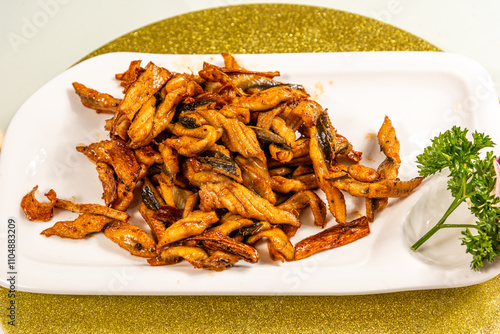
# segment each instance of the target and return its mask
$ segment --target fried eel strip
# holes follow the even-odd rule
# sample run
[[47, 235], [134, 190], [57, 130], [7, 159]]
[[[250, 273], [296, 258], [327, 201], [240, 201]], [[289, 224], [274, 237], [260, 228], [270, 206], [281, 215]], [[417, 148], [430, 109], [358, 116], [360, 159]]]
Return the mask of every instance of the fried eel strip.
[[315, 235], [306, 238], [298, 242], [295, 246], [295, 250], [294, 259], [295, 261], [303, 259], [322, 251], [327, 250], [345, 245], [355, 241], [369, 234], [370, 231], [369, 226], [369, 220], [364, 216], [353, 221], [346, 223], [339, 223]]
[[154, 217], [156, 212], [150, 209], [142, 202], [139, 206], [139, 211], [141, 215], [147, 223], [150, 228], [152, 234], [155, 241], [157, 242], [162, 239], [165, 232], [166, 228], [165, 224], [160, 220]]
[[140, 60], [134, 60], [136, 61], [131, 61], [130, 65], [129, 63], [129, 68], [123, 73], [116, 74], [115, 77], [116, 79], [121, 81], [120, 84], [124, 88], [123, 93], [125, 93], [132, 83], [136, 81], [141, 74], [146, 70], [140, 66], [140, 65], [142, 61]]
[[328, 202], [330, 212], [336, 218], [337, 222], [342, 223], [346, 221], [346, 209], [344, 196], [340, 191], [328, 178], [330, 173], [328, 169], [328, 165], [326, 159], [325, 154], [320, 146], [320, 141], [316, 127], [311, 127], [310, 149], [309, 149], [312, 162], [318, 184], [325, 194]]
[[283, 193], [297, 192], [302, 191], [307, 189], [306, 185], [300, 181], [299, 180], [287, 178], [282, 176], [277, 175], [271, 177], [272, 183], [271, 183], [273, 191]]
[[83, 105], [89, 108], [96, 110], [97, 113], [109, 113], [114, 114], [118, 108], [118, 105], [121, 103], [121, 99], [117, 99], [110, 95], [105, 93], [101, 93], [93, 89], [89, 88], [82, 84], [77, 82], [73, 82], [72, 84], [76, 94], [79, 96]]
[[226, 269], [230, 267], [239, 260], [238, 256], [228, 253], [220, 251], [216, 251], [208, 257], [202, 261], [191, 261], [190, 263], [196, 268], [201, 269], [205, 269], [217, 271], [221, 271]]
[[118, 178], [128, 185], [136, 182], [141, 168], [133, 152], [122, 139], [114, 138], [113, 139], [92, 143], [86, 146], [77, 146], [76, 150], [82, 153], [95, 162], [104, 162], [112, 166]]
[[47, 237], [54, 235], [65, 238], [77, 239], [81, 239], [91, 233], [100, 232], [106, 224], [112, 221], [113, 219], [105, 216], [90, 214], [81, 214], [75, 220], [71, 221], [61, 221], [56, 223], [51, 227], [41, 232], [41, 234]]
[[274, 160], [278, 161], [283, 164], [284, 164], [291, 161], [293, 157], [293, 151], [288, 147], [289, 146], [272, 143], [269, 145], [269, 151], [271, 156]]
[[284, 102], [299, 98], [304, 98], [308, 97], [308, 94], [300, 90], [294, 89], [287, 86], [279, 86], [275, 87], [272, 87], [248, 96], [243, 96], [234, 100], [235, 104], [248, 109], [255, 111], [265, 111], [273, 108]]
[[296, 147], [296, 135], [294, 130], [290, 128], [282, 118], [276, 117], [275, 117], [272, 122], [271, 129], [273, 131], [278, 135], [284, 139], [287, 146], [293, 149], [294, 148]]
[[378, 169], [378, 173], [380, 174], [381, 178], [388, 179], [396, 179], [398, 174], [399, 168], [401, 163], [400, 154], [400, 144], [396, 136], [396, 133], [391, 121], [386, 115], [384, 121], [380, 129], [377, 136], [380, 147], [383, 152], [387, 157], [381, 164]]
[[[396, 136], [395, 130], [389, 118], [385, 115], [383, 123], [377, 135], [378, 142], [382, 152], [386, 155], [386, 159], [380, 164], [376, 172], [381, 179], [390, 179], [395, 180], [397, 178], [401, 162], [400, 155], [400, 144]], [[373, 221], [376, 213], [385, 207], [388, 203], [388, 197], [384, 197], [382, 198], [365, 198], [366, 215], [370, 221]], [[354, 177], [359, 181], [366, 181], [370, 182], [370, 180], [364, 180]]]
[[[154, 110], [148, 111], [145, 117], [145, 124], [147, 124], [147, 130], [134, 140], [130, 141], [130, 147], [136, 148], [150, 144], [153, 140], [155, 138], [169, 126], [176, 112], [176, 108], [182, 100], [188, 97], [196, 95], [203, 91], [201, 87], [194, 81], [189, 81], [184, 85], [172, 91], [165, 89], [167, 93], [164, 99]], [[141, 131], [139, 126], [136, 131]], [[169, 85], [168, 81], [165, 87]]]
[[118, 184], [115, 178], [115, 174], [113, 168], [105, 162], [96, 162], [96, 168], [98, 175], [103, 187], [103, 193], [102, 197], [106, 205], [106, 206], [110, 206], [118, 197], [117, 193], [118, 189]]
[[156, 113], [156, 106], [157, 100], [155, 96], [151, 96], [141, 107], [138, 111], [129, 127], [127, 131], [128, 136], [131, 142], [130, 146], [134, 148], [140, 147], [139, 143], [143, 144], [147, 142], [147, 139], [153, 129], [155, 113]]
[[[115, 184], [109, 179], [111, 176], [109, 171], [100, 170], [98, 165], [98, 170], [101, 181], [104, 180], [103, 185], [104, 192], [103, 196], [106, 200], [106, 204], [118, 210], [126, 210], [133, 199], [133, 192], [137, 181], [141, 174], [141, 165], [138, 163], [134, 153], [127, 145], [124, 141], [118, 138], [113, 138], [110, 140], [106, 140], [98, 142], [85, 146], [77, 146], [77, 151], [81, 152], [93, 161], [97, 163], [106, 163], [112, 167], [116, 175], [117, 179]], [[115, 186], [117, 191], [112, 190]], [[108, 202], [113, 198], [115, 199], [111, 202]], [[112, 194], [116, 194], [116, 197]]]
[[221, 251], [235, 255], [241, 258], [245, 261], [250, 263], [254, 263], [258, 262], [259, 254], [255, 248], [241, 242], [235, 240], [219, 232], [215, 231], [207, 231], [198, 236], [192, 237], [191, 236], [190, 240], [194, 240], [202, 242], [205, 248], [210, 249], [216, 251]]
[[373, 182], [379, 179], [380, 179], [380, 174], [375, 170], [371, 168], [358, 164], [354, 164], [348, 167], [348, 174], [353, 178], [356, 180], [363, 182]]
[[270, 221], [271, 224], [287, 224], [295, 226], [301, 226], [300, 222], [293, 214], [277, 208], [265, 199], [259, 196], [244, 186], [224, 176], [209, 172], [199, 172], [194, 175], [190, 181], [199, 187], [200, 203], [201, 210], [209, 211], [218, 208], [225, 208], [234, 214], [238, 214], [244, 217]]
[[[294, 248], [287, 236], [282, 229], [278, 228], [273, 228], [258, 233], [247, 238], [246, 242], [251, 245], [255, 244], [259, 240], [264, 237], [268, 239], [268, 240], [271, 245], [271, 254], [274, 254], [273, 259], [277, 257], [281, 260], [291, 261], [294, 260]], [[279, 255], [275, 254], [276, 251]]]
[[176, 264], [184, 259], [191, 263], [194, 262], [199, 262], [204, 260], [208, 258], [206, 251], [199, 247], [193, 246], [173, 246], [165, 249], [161, 251], [161, 253], [154, 257], [148, 259], [148, 263], [153, 266], [167, 265]]
[[191, 213], [186, 217], [177, 221], [168, 227], [164, 232], [163, 236], [158, 243], [158, 249], [175, 242], [181, 240], [200, 234], [219, 219], [214, 211], [205, 212], [197, 210]]
[[103, 230], [106, 237], [117, 244], [122, 248], [128, 251], [132, 255], [140, 257], [149, 258], [156, 256], [156, 244], [145, 231], [138, 227], [129, 223], [120, 221], [113, 221], [105, 226]]
[[231, 78], [218, 67], [214, 65], [205, 62], [203, 65], [203, 69], [199, 72], [200, 77], [210, 82], [217, 82], [221, 84], [221, 87], [230, 86], [237, 94], [241, 96], [246, 95], [233, 81]]
[[[244, 218], [238, 215], [234, 215], [230, 213], [221, 218], [220, 222], [221, 224], [211, 228], [210, 232], [211, 231], [223, 234], [223, 235], [227, 236], [234, 231], [238, 230], [244, 227], [250, 226], [255, 223], [252, 220]], [[226, 217], [230, 217], [227, 220]]]
[[[219, 158], [215, 157], [206, 157], [200, 156], [196, 158], [201, 162], [202, 167], [206, 170], [212, 171], [227, 176], [231, 178], [237, 182], [241, 183], [243, 182], [241, 169], [240, 168], [235, 161], [228, 157], [223, 157]], [[260, 161], [259, 158], [255, 160]]]
[[131, 217], [128, 213], [118, 210], [113, 209], [103, 205], [95, 204], [80, 204], [65, 200], [57, 198], [56, 197], [54, 206], [60, 208], [74, 212], [81, 213], [101, 215], [120, 221], [125, 222]]
[[278, 208], [287, 211], [291, 212], [298, 216], [302, 210], [308, 206], [310, 206], [315, 220], [313, 225], [323, 228], [326, 226], [326, 206], [323, 202], [315, 192], [308, 190], [300, 191], [294, 194], [294, 195], [278, 206]]
[[189, 129], [183, 128], [181, 124], [176, 124], [170, 128], [174, 134], [179, 135], [179, 137], [166, 139], [164, 143], [175, 149], [181, 155], [189, 157], [196, 156], [205, 151], [214, 144], [220, 137], [220, 135], [214, 127], [210, 125], [205, 125], [201, 127], [193, 129]]
[[301, 125], [305, 125], [306, 127], [310, 127], [315, 126], [318, 116], [322, 113], [324, 109], [317, 102], [312, 100], [307, 99], [300, 102], [291, 112], [288, 116], [286, 120], [286, 124], [294, 131], [298, 130]]
[[153, 62], [149, 62], [145, 68], [145, 71], [141, 73], [139, 77], [128, 88], [122, 101], [118, 107], [118, 111], [126, 115], [129, 120], [132, 121], [135, 115], [145, 102], [151, 98], [172, 76], [171, 72], [161, 67], [156, 66]]
[[272, 180], [269, 174], [267, 167], [260, 159], [254, 158], [245, 158], [242, 156], [237, 156], [235, 160], [242, 172], [242, 182], [245, 186], [254, 191], [262, 197], [268, 200], [273, 205], [276, 201], [276, 197], [273, 192], [272, 185]]
[[333, 180], [332, 184], [339, 189], [346, 191], [350, 194], [357, 197], [378, 198], [390, 197], [391, 198], [399, 198], [406, 197], [413, 192], [414, 189], [420, 185], [424, 178], [422, 177], [417, 177], [409, 181], [405, 181], [382, 179], [370, 183], [366, 182], [360, 182], [348, 176]]
[[196, 268], [201, 269], [207, 269], [217, 271], [221, 271], [231, 266], [240, 259], [237, 256], [230, 254], [218, 251], [209, 256], [203, 248], [194, 246], [184, 246], [174, 246], [166, 248], [157, 256], [148, 260], [148, 263], [153, 266], [167, 265], [176, 264], [184, 259]]
[[260, 159], [261, 161], [266, 162], [266, 158], [254, 131], [248, 127], [242, 122], [237, 119], [227, 118], [218, 111], [210, 109], [206, 109], [197, 111], [202, 117], [206, 119], [209, 124], [217, 128], [222, 128], [224, 131], [221, 138], [226, 147], [233, 152], [238, 152], [246, 158], [255, 157]]
[[44, 203], [40, 202], [35, 198], [35, 194], [38, 188], [38, 184], [22, 198], [20, 205], [24, 213], [28, 220], [33, 221], [48, 221], [52, 219], [53, 213], [53, 208], [55, 204], [56, 200], [56, 192], [52, 189], [44, 195], [49, 199], [50, 203]]

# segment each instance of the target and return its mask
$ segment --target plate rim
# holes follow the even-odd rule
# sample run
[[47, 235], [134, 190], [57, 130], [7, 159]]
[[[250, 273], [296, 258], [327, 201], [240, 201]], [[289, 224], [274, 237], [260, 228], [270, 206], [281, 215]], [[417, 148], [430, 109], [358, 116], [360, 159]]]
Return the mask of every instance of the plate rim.
[[[489, 76], [484, 68], [477, 62], [463, 56], [440, 52], [430, 52], [412, 51], [406, 52], [396, 51], [392, 52], [384, 51], [378, 52], [351, 52], [341, 53], [335, 52], [331, 53], [265, 54], [254, 54], [250, 55], [238, 54], [233, 55], [236, 57], [242, 56], [259, 57], [304, 57], [309, 55], [312, 57], [335, 57], [348, 55], [365, 57], [368, 53], [371, 55], [367, 57], [392, 57], [410, 59], [421, 59], [428, 60], [429, 58], [438, 57], [440, 61], [444, 60], [449, 61], [460, 62], [465, 61], [469, 66], [477, 68], [484, 75]], [[77, 71], [83, 66], [87, 66], [93, 62], [98, 62], [104, 59], [116, 57], [117, 53], [124, 57], [129, 57], [141, 55], [145, 55], [150, 58], [159, 57], [172, 57], [176, 58], [181, 57], [210, 57], [219, 56], [218, 54], [208, 55], [177, 55], [155, 54], [132, 52], [113, 52], [100, 55], [86, 60], [74, 66], [55, 77], [44, 85], [31, 96], [21, 107], [14, 117], [12, 121], [14, 132], [19, 117], [22, 118], [25, 105], [45, 87], [49, 86], [57, 79], [69, 71]], [[41, 291], [35, 288], [28, 286], [18, 287], [20, 291], [49, 293], [78, 294], [106, 294], [105, 291], [94, 291], [89, 293], [88, 291]], [[359, 293], [347, 292], [349, 293], [335, 293], [323, 292], [314, 293], [297, 291], [295, 294], [324, 294], [331, 295], [384, 293], [384, 292], [407, 291], [403, 290], [381, 289], [377, 291], [363, 291]], [[497, 272], [492, 276], [482, 276], [472, 283], [467, 285], [476, 284], [491, 279], [499, 273]], [[10, 137], [15, 136], [10, 134], [10, 124], [3, 141], [10, 147]], [[2, 180], [2, 168], [5, 163], [3, 151], [0, 155], [0, 180]], [[120, 294], [143, 294], [137, 291], [120, 291]], [[425, 289], [442, 288], [463, 286], [465, 285], [458, 285], [456, 286], [446, 286], [428, 287]], [[0, 278], [0, 285], [5, 287], [9, 286], [4, 278]], [[294, 294], [287, 292], [268, 292], [267, 294]], [[212, 293], [208, 292], [207, 294], [235, 294], [230, 292], [216, 293]], [[5, 233], [0, 234], [0, 240], [5, 240]], [[251, 291], [237, 294], [255, 294]], [[196, 290], [195, 294], [205, 294]], [[266, 294], [264, 291], [254, 293], [261, 294]], [[167, 295], [176, 295], [170, 291]], [[184, 291], [179, 294], [189, 294]], [[156, 294], [148, 292], [147, 294]]]

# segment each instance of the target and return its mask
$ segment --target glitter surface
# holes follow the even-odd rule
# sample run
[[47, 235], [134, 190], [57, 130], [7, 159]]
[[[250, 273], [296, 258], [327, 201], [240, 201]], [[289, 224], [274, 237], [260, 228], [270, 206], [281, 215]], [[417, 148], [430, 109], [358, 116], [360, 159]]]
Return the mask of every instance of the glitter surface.
[[[0, 289], [1, 323], [7, 333], [256, 333], [492, 333], [500, 331], [500, 276], [486, 282], [471, 287], [356, 296], [90, 296], [52, 295], [16, 292], [16, 326], [8, 325], [7, 307], [12, 299], [7, 289]], [[384, 23], [354, 14], [318, 7], [276, 4], [223, 7], [185, 14], [152, 24], [117, 39], [90, 54], [86, 58], [107, 52], [124, 51], [159, 53], [275, 53], [298, 52], [375, 51], [439, 51], [438, 48], [415, 36]]]
[[438, 48], [411, 34], [387, 24], [355, 14], [318, 7], [297, 5], [265, 4], [224, 7], [189, 13], [152, 24], [117, 39], [111, 42], [92, 53], [88, 57], [115, 51], [130, 51], [156, 53], [201, 54], [226, 52], [231, 53], [277, 53], [359, 51], [439, 51]]

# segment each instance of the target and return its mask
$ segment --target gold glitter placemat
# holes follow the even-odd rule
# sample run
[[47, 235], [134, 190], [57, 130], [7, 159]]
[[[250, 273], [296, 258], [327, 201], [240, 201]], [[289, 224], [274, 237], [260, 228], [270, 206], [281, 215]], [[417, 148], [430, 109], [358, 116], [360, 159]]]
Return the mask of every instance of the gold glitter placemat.
[[236, 53], [270, 53], [368, 51], [440, 51], [437, 47], [415, 36], [388, 24], [362, 16], [346, 12], [310, 6], [272, 4], [259, 5], [231, 6], [190, 13], [165, 20], [148, 26], [116, 39], [87, 56], [91, 57], [104, 53], [118, 51], [130, 51], [156, 53], [195, 54], [216, 54], [221, 52]]
[[[0, 289], [1, 322], [7, 333], [257, 333], [500, 333], [500, 276], [487, 282], [463, 288], [405, 292], [358, 296], [98, 296], [52, 295], [16, 292], [15, 326], [9, 325], [9, 303], [13, 300], [8, 289]], [[417, 37], [387, 24], [361, 16], [335, 10], [309, 6], [274, 4], [259, 4], [216, 8], [173, 17], [137, 30], [115, 40], [92, 53], [86, 58], [107, 52], [126, 51], [161, 53], [263, 53], [286, 52], [382, 51], [396, 50], [413, 51], [440, 51], [436, 47]]]

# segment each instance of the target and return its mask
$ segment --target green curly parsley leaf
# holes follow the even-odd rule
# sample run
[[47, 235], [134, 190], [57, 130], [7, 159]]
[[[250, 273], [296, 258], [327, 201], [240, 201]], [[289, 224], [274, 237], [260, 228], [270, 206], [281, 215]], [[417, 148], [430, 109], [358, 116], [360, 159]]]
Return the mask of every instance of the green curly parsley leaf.
[[[493, 152], [487, 152], [484, 158], [480, 158], [480, 152], [484, 149], [495, 145], [488, 135], [476, 132], [472, 133], [472, 142], [467, 137], [468, 130], [455, 126], [449, 130], [436, 136], [432, 141], [430, 146], [426, 147], [423, 153], [416, 157], [420, 176], [428, 176], [446, 169], [450, 170], [447, 186], [454, 199], [450, 206], [436, 225], [411, 247], [415, 251], [437, 231], [443, 228], [462, 228], [462, 245], [466, 245], [466, 252], [472, 255], [471, 269], [477, 270], [487, 262], [493, 262], [500, 254], [500, 241], [499, 226], [500, 214], [499, 199], [493, 192], [496, 181], [496, 174], [493, 163], [494, 159]], [[461, 204], [467, 200], [470, 210], [477, 219], [476, 224], [460, 224], [446, 223], [448, 216]]]

